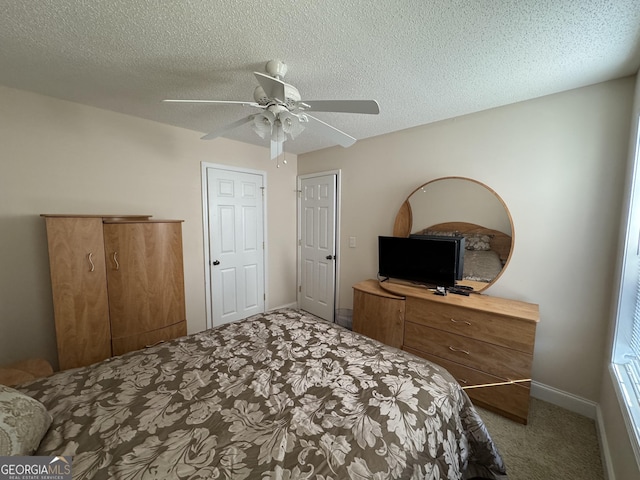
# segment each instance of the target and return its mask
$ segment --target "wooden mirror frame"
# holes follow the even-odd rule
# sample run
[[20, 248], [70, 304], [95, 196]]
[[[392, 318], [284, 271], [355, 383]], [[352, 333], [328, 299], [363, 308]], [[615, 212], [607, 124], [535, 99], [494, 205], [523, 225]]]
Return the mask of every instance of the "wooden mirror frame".
[[407, 237], [412, 233], [413, 225], [413, 212], [410, 200], [416, 192], [423, 191], [428, 185], [445, 180], [459, 180], [471, 182], [476, 185], [482, 187], [498, 201], [504, 209], [505, 214], [510, 226], [511, 234], [485, 227], [479, 224], [461, 221], [457, 218], [447, 222], [441, 222], [423, 226], [421, 230], [452, 231], [463, 233], [488, 235], [491, 239], [491, 249], [497, 252], [503, 265], [501, 271], [495, 276], [491, 282], [485, 282], [466, 280], [461, 280], [460, 284], [473, 286], [475, 292], [482, 292], [495, 283], [504, 272], [512, 256], [515, 242], [515, 235], [512, 217], [503, 199], [492, 189], [483, 183], [470, 178], [454, 176], [436, 178], [421, 185], [411, 192], [401, 206], [396, 216], [392, 236]]

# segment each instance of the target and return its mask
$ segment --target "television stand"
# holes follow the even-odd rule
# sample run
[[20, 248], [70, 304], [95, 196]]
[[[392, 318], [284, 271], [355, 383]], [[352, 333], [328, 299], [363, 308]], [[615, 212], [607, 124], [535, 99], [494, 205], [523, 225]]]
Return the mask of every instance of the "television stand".
[[523, 424], [527, 423], [531, 381], [521, 382], [522, 379], [530, 379], [539, 309], [539, 305], [480, 294], [438, 296], [426, 288], [395, 281], [382, 283], [372, 279], [354, 284], [353, 330], [431, 361], [444, 367], [464, 386], [478, 386], [509, 381], [519, 381], [503, 385], [467, 389], [467, 393], [475, 404]]

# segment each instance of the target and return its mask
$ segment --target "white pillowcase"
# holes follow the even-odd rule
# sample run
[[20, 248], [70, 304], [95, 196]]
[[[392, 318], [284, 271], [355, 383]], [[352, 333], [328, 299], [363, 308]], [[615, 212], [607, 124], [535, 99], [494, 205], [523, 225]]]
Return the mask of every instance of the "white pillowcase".
[[52, 418], [45, 406], [36, 400], [16, 390], [0, 384], [0, 456], [18, 456], [31, 455], [38, 447], [52, 422]]

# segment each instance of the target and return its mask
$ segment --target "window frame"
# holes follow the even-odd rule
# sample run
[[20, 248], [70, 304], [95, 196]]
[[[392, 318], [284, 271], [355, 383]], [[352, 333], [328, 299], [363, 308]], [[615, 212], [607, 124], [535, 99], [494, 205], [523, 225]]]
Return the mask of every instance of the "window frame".
[[[629, 193], [626, 210], [622, 220], [625, 226], [621, 268], [617, 296], [617, 303], [609, 369], [635, 456], [640, 465], [640, 358], [630, 359], [633, 355], [631, 342], [634, 320], [640, 323], [640, 313], [636, 313], [636, 308], [640, 308], [640, 139], [640, 86], [636, 87], [629, 152], [630, 163], [629, 172]], [[627, 368], [627, 364], [634, 364], [632, 368]]]

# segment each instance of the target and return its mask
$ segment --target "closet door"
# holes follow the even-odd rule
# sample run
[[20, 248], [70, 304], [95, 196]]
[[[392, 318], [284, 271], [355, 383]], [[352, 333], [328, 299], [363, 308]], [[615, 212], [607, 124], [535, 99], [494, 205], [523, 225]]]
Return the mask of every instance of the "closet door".
[[153, 343], [186, 334], [186, 326], [181, 221], [147, 221], [143, 222], [105, 222], [104, 230], [110, 315], [113, 353], [115, 355], [142, 348]]
[[59, 366], [61, 370], [92, 364], [111, 356], [111, 345], [103, 236], [102, 218], [59, 217], [46, 217], [46, 224], [55, 320]]

